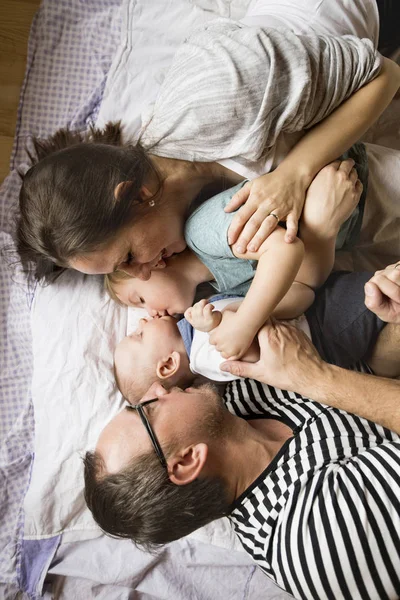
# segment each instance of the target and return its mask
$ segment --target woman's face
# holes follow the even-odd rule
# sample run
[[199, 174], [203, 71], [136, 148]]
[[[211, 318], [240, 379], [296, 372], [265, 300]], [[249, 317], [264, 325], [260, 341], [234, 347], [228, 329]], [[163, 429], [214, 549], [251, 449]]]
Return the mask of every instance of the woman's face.
[[186, 246], [183, 233], [184, 223], [182, 217], [155, 208], [141, 218], [138, 222], [119, 231], [112, 240], [99, 249], [79, 257], [71, 259], [69, 264], [73, 268], [83, 273], [90, 274], [106, 274], [118, 270], [125, 272], [144, 281], [149, 280], [152, 270], [165, 268], [164, 258], [183, 251]]

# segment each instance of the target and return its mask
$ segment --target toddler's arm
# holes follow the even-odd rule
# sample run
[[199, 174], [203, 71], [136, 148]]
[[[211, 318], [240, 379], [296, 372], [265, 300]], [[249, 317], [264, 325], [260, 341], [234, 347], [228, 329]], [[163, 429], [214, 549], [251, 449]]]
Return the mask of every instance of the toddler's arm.
[[[285, 230], [279, 226], [267, 239], [257, 252], [248, 252], [240, 254], [233, 250], [237, 258], [253, 260], [258, 260], [257, 270], [249, 290], [233, 319], [229, 322], [222, 320], [221, 324], [210, 333], [210, 341], [225, 358], [241, 357], [246, 352], [258, 331], [291, 288], [304, 256], [304, 244], [297, 238], [291, 245], [284, 242]], [[296, 302], [292, 308], [293, 312], [285, 313], [286, 318], [298, 316], [310, 305], [313, 299], [313, 293], [310, 289], [307, 306], [297, 307]], [[294, 302], [296, 294], [292, 294]]]
[[354, 162], [351, 158], [344, 161], [335, 161], [322, 169], [314, 179], [307, 193], [302, 218], [300, 222], [300, 235], [305, 247], [305, 255], [295, 281], [304, 283], [314, 289], [322, 285], [333, 268], [336, 240], [340, 227], [350, 216], [358, 204], [362, 190], [362, 185], [354, 168]]

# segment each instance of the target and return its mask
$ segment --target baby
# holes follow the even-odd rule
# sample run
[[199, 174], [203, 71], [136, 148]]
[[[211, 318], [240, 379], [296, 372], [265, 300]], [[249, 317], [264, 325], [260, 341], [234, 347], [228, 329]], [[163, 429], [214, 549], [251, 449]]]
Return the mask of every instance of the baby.
[[[224, 360], [208, 339], [208, 333], [220, 320], [222, 312], [226, 318], [234, 314], [243, 298], [217, 298], [212, 305], [206, 300], [202, 300], [193, 307], [192, 321], [200, 329], [196, 329], [184, 318], [178, 321], [171, 315], [155, 316], [151, 319], [141, 319], [137, 330], [123, 339], [117, 346], [114, 357], [114, 367], [116, 380], [121, 393], [132, 403], [137, 403], [153, 382], [160, 382], [166, 387], [178, 386], [183, 388], [189, 386], [198, 374], [213, 381], [222, 382], [235, 379], [235, 377], [220, 370], [219, 366]], [[259, 357], [258, 345], [254, 341], [244, 358], [249, 361], [256, 361]], [[213, 311], [214, 306], [217, 310]]]

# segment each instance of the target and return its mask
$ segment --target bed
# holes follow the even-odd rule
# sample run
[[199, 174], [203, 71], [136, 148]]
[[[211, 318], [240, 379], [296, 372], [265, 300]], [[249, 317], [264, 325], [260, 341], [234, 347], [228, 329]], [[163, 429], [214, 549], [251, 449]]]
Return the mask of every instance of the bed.
[[[263, 576], [242, 550], [225, 519], [213, 524], [153, 555], [140, 551], [128, 541], [114, 540], [101, 534], [83, 501], [81, 456], [86, 449], [92, 448], [102, 427], [123, 404], [115, 386], [110, 368], [114, 343], [134, 327], [139, 314], [117, 306], [105, 295], [101, 279], [66, 272], [53, 287], [41, 287], [26, 279], [19, 269], [12, 242], [20, 172], [29, 167], [25, 148], [32, 135], [45, 137], [64, 125], [77, 130], [129, 113], [126, 130], [134, 137], [139, 127], [141, 114], [152, 105], [177, 45], [191, 27], [216, 16], [242, 18], [246, 12], [248, 0], [75, 0], [44, 0], [32, 24], [25, 81], [22, 90], [10, 174], [0, 190], [0, 294], [1, 298], [0, 473], [0, 598], [80, 598], [210, 600], [215, 598], [283, 600], [290, 597]], [[396, 101], [369, 139], [391, 146], [399, 142], [398, 107]], [[116, 88], [130, 93], [115, 100]], [[134, 56], [131, 69], [120, 68]]]

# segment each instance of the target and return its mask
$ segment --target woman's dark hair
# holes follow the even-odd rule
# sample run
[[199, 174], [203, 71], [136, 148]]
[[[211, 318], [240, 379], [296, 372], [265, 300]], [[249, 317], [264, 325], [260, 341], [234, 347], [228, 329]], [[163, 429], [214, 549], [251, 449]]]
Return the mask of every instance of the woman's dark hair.
[[158, 547], [187, 535], [206, 524], [230, 513], [226, 490], [222, 480], [217, 478], [205, 478], [197, 479], [186, 485], [176, 485], [170, 481], [167, 471], [162, 467], [154, 451], [131, 460], [130, 464], [118, 473], [107, 474], [103, 460], [97, 453], [86, 453], [84, 460], [85, 500], [95, 520], [104, 531], [113, 536], [130, 539], [137, 545], [151, 551]]
[[[60, 130], [47, 140], [33, 140], [34, 152], [29, 155], [33, 164], [24, 176], [19, 199], [20, 214], [17, 225], [17, 248], [23, 266], [28, 272], [34, 262], [36, 278], [51, 281], [66, 268], [71, 258], [83, 255], [104, 245], [122, 228], [130, 223], [134, 217], [139, 217], [145, 213], [148, 202], [143, 203], [139, 193], [141, 186], [150, 174], [158, 179], [158, 195], [162, 186], [161, 178], [141, 144], [131, 145], [123, 143], [120, 123], [108, 123], [103, 131], [92, 127], [87, 133], [73, 132], [66, 129]], [[130, 182], [121, 189], [116, 200], [114, 192], [117, 185], [125, 181]]]

